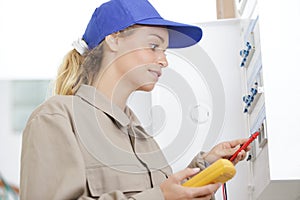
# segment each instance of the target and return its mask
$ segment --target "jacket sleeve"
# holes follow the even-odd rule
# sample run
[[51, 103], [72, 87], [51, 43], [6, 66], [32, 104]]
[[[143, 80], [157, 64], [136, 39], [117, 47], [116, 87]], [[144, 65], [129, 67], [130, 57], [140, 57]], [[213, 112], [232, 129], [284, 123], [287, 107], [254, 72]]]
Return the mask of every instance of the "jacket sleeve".
[[209, 164], [204, 160], [202, 155], [203, 155], [204, 152], [201, 152], [197, 154], [193, 159], [188, 166], [188, 167], [192, 168], [196, 168], [197, 167], [201, 169], [201, 171], [205, 169], [207, 167], [208, 167]]
[[[60, 114], [47, 114], [43, 113], [37, 115], [30, 119], [23, 133], [21, 159], [20, 190], [20, 200], [31, 200], [38, 199], [45, 200], [68, 199], [89, 200], [93, 199], [108, 200], [121, 200], [128, 199], [122, 192], [117, 190], [110, 193], [103, 194], [99, 197], [95, 198], [88, 197], [85, 167], [84, 161], [71, 124], [68, 118]], [[130, 199], [142, 200], [159, 199], [164, 199], [160, 188], [158, 187], [133, 195]]]

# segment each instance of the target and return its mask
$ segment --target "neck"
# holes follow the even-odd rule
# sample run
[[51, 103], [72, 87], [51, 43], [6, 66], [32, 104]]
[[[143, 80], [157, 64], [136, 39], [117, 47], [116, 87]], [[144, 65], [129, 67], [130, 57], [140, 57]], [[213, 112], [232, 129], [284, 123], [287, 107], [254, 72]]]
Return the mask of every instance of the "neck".
[[124, 83], [126, 81], [122, 81], [120, 77], [115, 74], [117, 73], [111, 73], [111, 72], [107, 70], [104, 75], [101, 76], [98, 80], [93, 86], [99, 91], [103, 94], [122, 110], [124, 110], [126, 106], [127, 100], [129, 96], [135, 89], [132, 89], [134, 88], [128, 86], [128, 84]]

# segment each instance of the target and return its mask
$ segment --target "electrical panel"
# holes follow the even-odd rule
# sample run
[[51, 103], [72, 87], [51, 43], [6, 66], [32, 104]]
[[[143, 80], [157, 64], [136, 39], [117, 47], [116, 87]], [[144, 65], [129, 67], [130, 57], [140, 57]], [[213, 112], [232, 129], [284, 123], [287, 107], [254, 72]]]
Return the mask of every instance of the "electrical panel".
[[256, 155], [260, 152], [264, 145], [267, 141], [266, 124], [266, 117], [264, 95], [263, 70], [261, 56], [260, 44], [259, 29], [259, 16], [254, 20], [245, 20], [242, 24], [242, 44], [244, 44], [241, 48], [239, 53], [241, 62], [240, 60], [241, 75], [244, 79], [244, 93], [241, 98], [243, 105], [243, 113], [247, 116], [249, 135], [257, 131], [261, 132], [258, 142], [252, 144], [252, 148], [249, 159], [254, 160]]
[[[243, 106], [243, 112], [246, 116], [249, 135], [257, 131], [261, 132], [258, 139], [253, 142], [251, 151], [248, 158], [248, 200], [276, 200], [283, 199], [296, 200], [300, 199], [300, 173], [299, 159], [292, 156], [294, 151], [289, 151], [290, 145], [294, 144], [297, 138], [293, 131], [289, 118], [278, 120], [282, 111], [278, 110], [278, 105], [283, 107], [291, 101], [285, 95], [281, 95], [279, 87], [277, 92], [273, 88], [283, 83], [289, 87], [296, 89], [293, 84], [287, 84], [293, 75], [288, 75], [290, 78], [285, 79], [285, 76], [291, 72], [285, 67], [279, 64], [282, 58], [290, 59], [289, 53], [276, 51], [273, 48], [280, 45], [275, 41], [279, 37], [286, 43], [282, 36], [286, 33], [285, 27], [280, 29], [279, 31], [273, 30], [269, 30], [268, 35], [261, 40], [261, 32], [260, 28], [265, 28], [266, 23], [278, 23], [278, 20], [283, 20], [270, 17], [271, 13], [277, 15], [276, 10], [286, 6], [291, 7], [292, 1], [273, 4], [273, 1], [261, 1], [263, 10], [259, 10], [265, 15], [261, 16], [258, 12], [259, 5], [257, 1], [244, 1], [241, 17], [241, 37], [242, 39], [240, 51], [236, 53], [239, 55], [240, 61], [241, 75], [244, 82], [244, 90], [241, 99]], [[288, 11], [282, 18], [287, 19], [292, 11]], [[267, 63], [267, 80], [266, 78], [264, 63]], [[263, 41], [265, 46], [269, 47], [262, 50], [262, 45], [261, 41]], [[270, 52], [276, 52], [280, 54], [276, 55], [268, 54]], [[274, 69], [281, 69], [281, 73], [276, 73]], [[295, 136], [290, 138], [284, 133], [286, 129], [288, 135]], [[289, 117], [293, 117], [293, 113], [291, 109]], [[285, 160], [289, 157], [289, 167]], [[271, 10], [268, 17], [265, 12]], [[278, 64], [270, 61], [278, 60]], [[270, 81], [270, 76], [275, 77]], [[265, 88], [266, 80], [268, 84]], [[273, 103], [275, 100], [277, 107]], [[273, 22], [267, 21], [267, 18]], [[276, 35], [272, 32], [276, 31]], [[294, 103], [290, 102], [291, 106]], [[290, 48], [285, 50], [289, 51]], [[268, 39], [273, 37], [274, 39]]]

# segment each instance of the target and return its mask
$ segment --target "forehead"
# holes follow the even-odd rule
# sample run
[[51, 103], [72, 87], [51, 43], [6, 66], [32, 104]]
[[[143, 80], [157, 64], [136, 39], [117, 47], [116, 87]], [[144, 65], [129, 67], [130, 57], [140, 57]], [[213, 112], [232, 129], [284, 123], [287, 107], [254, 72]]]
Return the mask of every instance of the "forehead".
[[134, 31], [133, 35], [140, 37], [152, 37], [150, 36], [156, 37], [161, 40], [165, 43], [168, 44], [169, 33], [168, 32], [167, 28], [163, 27], [155, 26], [147, 26], [137, 25], [131, 30], [135, 30]]

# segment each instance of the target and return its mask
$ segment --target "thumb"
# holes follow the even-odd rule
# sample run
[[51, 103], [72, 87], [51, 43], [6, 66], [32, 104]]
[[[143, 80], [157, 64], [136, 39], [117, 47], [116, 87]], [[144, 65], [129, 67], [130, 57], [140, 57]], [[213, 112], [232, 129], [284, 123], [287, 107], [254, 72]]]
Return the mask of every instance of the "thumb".
[[185, 169], [180, 171], [174, 174], [174, 176], [176, 179], [177, 180], [180, 182], [189, 177], [194, 175], [200, 171], [200, 168], [187, 168]]
[[240, 147], [240, 145], [238, 145], [233, 148], [229, 148], [224, 150], [224, 154], [226, 154], [222, 156], [227, 157], [228, 157], [234, 154]]

